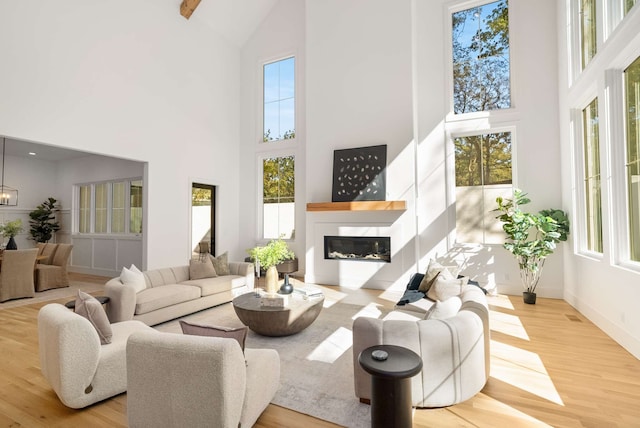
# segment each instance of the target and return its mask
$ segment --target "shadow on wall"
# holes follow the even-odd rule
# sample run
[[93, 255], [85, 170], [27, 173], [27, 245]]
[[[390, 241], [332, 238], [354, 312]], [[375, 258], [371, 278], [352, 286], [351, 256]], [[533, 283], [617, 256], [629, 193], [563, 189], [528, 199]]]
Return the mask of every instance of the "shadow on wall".
[[468, 277], [473, 280], [477, 281], [492, 294], [496, 291], [496, 286], [497, 280], [495, 270], [496, 266], [496, 256], [495, 252], [498, 250], [502, 251], [502, 248], [494, 248], [490, 246], [486, 246], [471, 244], [457, 244], [446, 253], [435, 258], [441, 263], [446, 266], [452, 266], [456, 265], [460, 267], [460, 274]]

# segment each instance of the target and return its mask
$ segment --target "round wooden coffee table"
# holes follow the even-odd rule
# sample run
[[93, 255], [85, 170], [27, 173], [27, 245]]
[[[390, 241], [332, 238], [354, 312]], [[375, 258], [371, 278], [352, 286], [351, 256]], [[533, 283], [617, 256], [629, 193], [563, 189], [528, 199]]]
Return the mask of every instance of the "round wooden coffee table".
[[305, 298], [296, 292], [286, 296], [287, 304], [283, 307], [261, 306], [261, 296], [256, 293], [247, 293], [234, 298], [232, 302], [235, 311], [241, 322], [254, 332], [266, 336], [285, 336], [297, 333], [308, 327], [318, 316], [322, 308], [324, 300], [324, 295]]

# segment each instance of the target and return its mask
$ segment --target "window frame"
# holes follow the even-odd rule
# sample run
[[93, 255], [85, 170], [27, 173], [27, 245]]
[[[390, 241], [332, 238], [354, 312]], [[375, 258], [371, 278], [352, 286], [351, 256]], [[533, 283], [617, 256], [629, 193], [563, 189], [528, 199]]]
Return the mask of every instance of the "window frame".
[[[93, 182], [77, 183], [73, 185], [72, 220], [72, 234], [86, 236], [140, 236], [142, 232], [132, 232], [130, 228], [131, 214], [131, 207], [130, 200], [132, 183], [138, 181], [142, 182], [143, 195], [144, 193], [144, 181], [142, 177], [135, 177], [131, 178], [123, 178]], [[125, 203], [124, 210], [125, 232], [112, 232], [113, 198], [113, 184], [125, 182]], [[105, 184], [107, 189], [106, 226], [106, 231], [102, 232], [96, 232], [96, 186], [101, 186]], [[80, 232], [80, 191], [81, 187], [89, 187], [89, 206], [90, 210], [89, 217], [89, 232]], [[141, 216], [141, 220], [145, 219], [142, 211]]]
[[[269, 145], [278, 145], [296, 143], [299, 131], [299, 104], [298, 100], [299, 96], [299, 58], [297, 52], [290, 52], [268, 58], [260, 62], [259, 85], [259, 116], [257, 123], [258, 133], [257, 139], [258, 145], [268, 146]], [[294, 137], [292, 138], [264, 141], [264, 119], [265, 115], [264, 102], [265, 89], [264, 78], [264, 66], [288, 59], [294, 58], [294, 95], [293, 99], [294, 109]]]
[[[256, 156], [256, 171], [259, 171], [256, 175], [257, 202], [256, 207], [256, 235], [259, 242], [267, 242], [272, 238], [265, 238], [264, 223], [264, 190], [263, 179], [264, 175], [263, 164], [264, 160], [268, 158], [276, 158], [293, 156], [295, 160], [294, 169], [294, 177], [295, 183], [299, 183], [299, 171], [296, 151], [291, 149], [283, 149], [279, 150], [269, 150], [260, 152]], [[289, 242], [295, 242], [296, 231], [298, 224], [297, 218], [298, 214], [298, 202], [299, 186], [294, 184], [294, 232], [292, 238], [284, 238], [283, 240]]]

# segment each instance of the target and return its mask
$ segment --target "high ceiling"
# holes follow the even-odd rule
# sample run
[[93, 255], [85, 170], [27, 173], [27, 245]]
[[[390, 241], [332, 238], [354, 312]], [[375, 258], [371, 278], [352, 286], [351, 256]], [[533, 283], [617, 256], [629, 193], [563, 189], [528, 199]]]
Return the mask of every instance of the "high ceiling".
[[[199, 20], [203, 22], [232, 42], [239, 47], [243, 46], [259, 25], [277, 2], [277, 0], [202, 0], [197, 7], [189, 19], [192, 21]], [[179, 13], [179, 2], [175, 13]]]

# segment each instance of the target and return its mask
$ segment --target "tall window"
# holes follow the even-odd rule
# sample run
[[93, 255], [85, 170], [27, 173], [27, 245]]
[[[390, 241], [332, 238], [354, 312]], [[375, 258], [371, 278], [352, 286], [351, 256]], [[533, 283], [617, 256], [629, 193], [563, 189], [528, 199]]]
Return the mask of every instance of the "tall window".
[[582, 112], [583, 121], [584, 169], [586, 217], [586, 226], [587, 250], [598, 252], [603, 252], [602, 223], [601, 186], [600, 166], [598, 102], [595, 98]]
[[582, 70], [586, 67], [590, 60], [595, 56], [597, 48], [596, 47], [596, 0], [580, 0], [580, 32], [581, 54], [581, 60]]
[[508, 8], [506, 0], [495, 2], [453, 13], [452, 18], [453, 88], [454, 114], [511, 108]]
[[292, 57], [264, 65], [263, 70], [263, 141], [266, 142], [275, 140], [290, 139], [295, 138], [295, 58]]
[[456, 233], [458, 242], [491, 244], [504, 242], [504, 238], [501, 225], [492, 211], [496, 205], [497, 196], [512, 197], [512, 165], [511, 132], [498, 132], [472, 136], [454, 138], [455, 164], [456, 203]]
[[294, 156], [267, 158], [263, 160], [263, 239], [274, 239], [280, 237], [287, 239], [293, 239], [295, 232], [295, 161]]
[[115, 234], [142, 233], [142, 192], [143, 188], [141, 180], [125, 180], [121, 181], [92, 183], [75, 186], [77, 197], [74, 203], [74, 211], [77, 217], [77, 221], [75, 229], [77, 233]]
[[623, 12], [625, 16], [637, 2], [637, 0], [622, 0], [624, 5]]
[[625, 88], [626, 132], [626, 169], [628, 200], [629, 213], [628, 213], [630, 249], [630, 259], [636, 261], [640, 261], [640, 56], [624, 71]]

